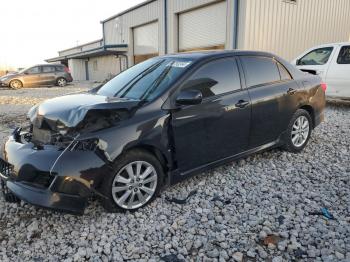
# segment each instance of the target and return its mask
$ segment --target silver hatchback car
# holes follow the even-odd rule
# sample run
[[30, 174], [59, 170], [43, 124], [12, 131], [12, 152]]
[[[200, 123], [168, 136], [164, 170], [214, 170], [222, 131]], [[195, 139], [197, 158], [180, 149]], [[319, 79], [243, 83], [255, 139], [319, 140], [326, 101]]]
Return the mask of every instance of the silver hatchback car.
[[61, 87], [65, 86], [68, 82], [72, 82], [73, 79], [70, 73], [69, 68], [62, 64], [44, 64], [42, 65], [37, 65], [27, 68], [15, 73], [10, 74], [0, 77], [0, 86], [7, 86], [16, 89], [24, 87], [38, 86], [45, 85], [56, 85]]

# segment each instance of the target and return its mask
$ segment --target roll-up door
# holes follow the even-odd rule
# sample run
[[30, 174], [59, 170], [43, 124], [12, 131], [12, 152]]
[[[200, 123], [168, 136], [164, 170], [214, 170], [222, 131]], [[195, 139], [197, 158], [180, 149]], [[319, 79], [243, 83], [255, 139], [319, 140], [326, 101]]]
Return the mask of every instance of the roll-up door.
[[141, 62], [150, 58], [158, 55], [159, 51], [158, 46], [159, 41], [158, 40], [158, 22], [154, 22], [145, 25], [133, 28], [134, 44], [134, 60], [135, 64]]
[[179, 52], [196, 50], [215, 49], [224, 49], [226, 38], [226, 11], [227, 7], [226, 1], [225, 1], [207, 6], [179, 14]]

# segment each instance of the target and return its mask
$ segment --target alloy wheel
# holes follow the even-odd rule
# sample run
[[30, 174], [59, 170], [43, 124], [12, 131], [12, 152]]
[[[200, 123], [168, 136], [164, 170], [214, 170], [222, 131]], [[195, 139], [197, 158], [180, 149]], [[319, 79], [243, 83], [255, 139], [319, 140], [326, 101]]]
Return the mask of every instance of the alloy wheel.
[[66, 80], [62, 78], [57, 81], [57, 82], [60, 87], [64, 87], [66, 84]]
[[17, 80], [13, 80], [10, 84], [11, 88], [16, 89], [21, 88], [22, 87], [22, 83], [21, 82]]
[[136, 161], [128, 164], [122, 168], [120, 170], [115, 177], [112, 184], [112, 193], [113, 199], [117, 205], [125, 209], [133, 210], [140, 207], [147, 203], [152, 197], [155, 193], [157, 186], [158, 178], [157, 173], [155, 169], [150, 163], [143, 161]]
[[292, 142], [295, 147], [299, 147], [303, 146], [306, 141], [307, 141], [310, 130], [310, 126], [309, 121], [306, 116], [299, 116], [295, 121], [292, 128], [291, 137]]

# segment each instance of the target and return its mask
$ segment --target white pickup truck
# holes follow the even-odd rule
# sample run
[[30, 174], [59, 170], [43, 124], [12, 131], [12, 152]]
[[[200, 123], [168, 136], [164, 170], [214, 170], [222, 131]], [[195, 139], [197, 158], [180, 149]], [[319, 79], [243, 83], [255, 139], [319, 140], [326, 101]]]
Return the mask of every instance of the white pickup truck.
[[319, 75], [327, 85], [326, 95], [329, 97], [350, 99], [350, 42], [346, 43], [339, 43], [327, 44], [314, 47], [308, 50], [299, 56], [294, 60], [292, 62], [296, 67], [303, 71]]

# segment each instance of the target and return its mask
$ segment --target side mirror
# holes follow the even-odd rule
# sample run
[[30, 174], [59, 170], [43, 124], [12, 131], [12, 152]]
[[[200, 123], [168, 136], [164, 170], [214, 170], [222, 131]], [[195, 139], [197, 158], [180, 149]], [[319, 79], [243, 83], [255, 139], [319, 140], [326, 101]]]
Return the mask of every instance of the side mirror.
[[200, 91], [192, 89], [188, 90], [182, 90], [178, 95], [176, 99], [176, 103], [180, 105], [196, 105], [201, 103], [202, 101], [202, 94]]
[[30, 73], [26, 72], [23, 72], [23, 74], [28, 75]]

